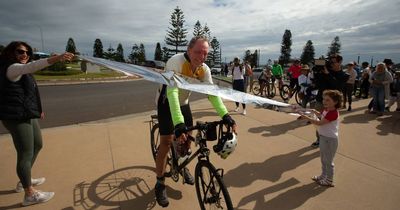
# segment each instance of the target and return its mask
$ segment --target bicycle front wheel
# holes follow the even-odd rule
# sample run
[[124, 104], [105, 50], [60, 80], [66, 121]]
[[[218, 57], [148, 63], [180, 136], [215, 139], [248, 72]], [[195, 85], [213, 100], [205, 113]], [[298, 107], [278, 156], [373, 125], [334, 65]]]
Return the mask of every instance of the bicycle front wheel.
[[295, 95], [295, 99], [298, 105], [302, 105], [302, 98], [300, 98], [299, 93], [299, 91], [296, 91]]
[[283, 85], [280, 91], [280, 95], [282, 99], [286, 101], [287, 100], [289, 100], [290, 96], [290, 87], [287, 85]]
[[276, 94], [276, 89], [274, 83], [270, 82], [265, 89], [266, 89], [266, 96], [271, 99], [272, 98], [274, 98]]
[[221, 176], [212, 164], [207, 161], [202, 160], [197, 163], [195, 171], [195, 178], [196, 190], [199, 203], [202, 210], [209, 209], [226, 209], [230, 210], [234, 208], [233, 207], [227, 188], [224, 184]]

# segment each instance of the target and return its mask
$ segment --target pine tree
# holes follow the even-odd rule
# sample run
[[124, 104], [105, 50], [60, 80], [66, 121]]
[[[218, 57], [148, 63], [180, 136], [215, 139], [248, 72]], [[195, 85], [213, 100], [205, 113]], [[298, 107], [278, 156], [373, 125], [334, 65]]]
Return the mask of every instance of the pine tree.
[[183, 11], [178, 7], [177, 6], [171, 16], [171, 18], [170, 23], [172, 27], [168, 27], [167, 34], [166, 38], [165, 36], [165, 41], [167, 45], [174, 47], [176, 49], [171, 49], [168, 51], [173, 52], [176, 54], [179, 52], [184, 52], [187, 50], [180, 50], [179, 47], [183, 47], [187, 46], [188, 41], [186, 39], [187, 31], [188, 30], [184, 28], [184, 21], [185, 23]]
[[281, 46], [281, 54], [279, 58], [281, 65], [285, 65], [285, 64], [289, 63], [291, 55], [291, 51], [292, 39], [291, 40], [292, 35], [290, 30], [286, 29], [283, 36]]
[[146, 60], [145, 52], [145, 48], [143, 43], [141, 43], [139, 49], [139, 53], [138, 60], [140, 63], [144, 63]]
[[303, 52], [301, 56], [301, 63], [303, 64], [307, 64], [311, 63], [314, 59], [315, 54], [315, 50], [313, 44], [311, 40], [308, 40], [306, 44], [303, 49]]
[[255, 51], [252, 55], [250, 63], [251, 66], [254, 67], [258, 66], [258, 57], [259, 55], [258, 50], [255, 50]]
[[66, 52], [70, 52], [71, 53], [76, 54], [76, 47], [74, 42], [72, 38], [69, 38], [67, 44], [66, 48]]
[[206, 23], [203, 29], [203, 34], [201, 34], [207, 37], [207, 39], [211, 41], [211, 32], [208, 26], [207, 25]]
[[169, 50], [167, 47], [163, 47], [162, 50], [162, 61], [166, 62], [170, 57]]
[[139, 58], [138, 58], [140, 53], [139, 50], [139, 46], [136, 44], [135, 43], [132, 47], [132, 49], [130, 55], [128, 56], [131, 62], [135, 64], [139, 64], [138, 63]]
[[249, 61], [249, 63], [252, 59], [252, 55], [250, 50], [246, 50], [245, 53], [243, 60], [244, 61]]
[[5, 47], [2, 45], [0, 45], [0, 56]]
[[116, 49], [112, 48], [111, 43], [109, 47], [107, 50], [108, 51], [104, 53], [104, 58], [110, 60], [115, 60], [115, 50]]
[[203, 34], [203, 29], [198, 19], [196, 23], [194, 26], [194, 30], [193, 35], [194, 37], [198, 36], [202, 36]]
[[154, 60], [161, 61], [162, 59], [162, 51], [161, 46], [159, 42], [157, 42], [154, 56]]
[[103, 54], [104, 54], [103, 50], [103, 46], [101, 40], [97, 38], [95, 41], [93, 48], [93, 57], [103, 58]]
[[339, 36], [336, 36], [332, 42], [330, 47], [329, 48], [327, 55], [329, 58], [332, 55], [336, 54], [340, 54], [341, 43], [339, 39]]
[[124, 62], [125, 62], [124, 58], [124, 54], [122, 45], [123, 44], [119, 43], [116, 50], [115, 55], [115, 61]]
[[210, 64], [211, 66], [218, 65], [221, 63], [220, 54], [220, 46], [219, 42], [216, 37], [213, 37], [213, 38], [210, 44], [211, 44], [211, 50], [208, 55], [209, 58], [210, 56]]

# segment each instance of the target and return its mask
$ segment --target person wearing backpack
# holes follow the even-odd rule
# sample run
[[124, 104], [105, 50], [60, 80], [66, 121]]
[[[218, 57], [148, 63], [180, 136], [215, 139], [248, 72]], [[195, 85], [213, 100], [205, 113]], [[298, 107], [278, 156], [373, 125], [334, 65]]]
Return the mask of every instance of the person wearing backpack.
[[247, 89], [250, 84], [250, 91], [252, 88], [253, 76], [253, 72], [251, 67], [248, 61], [245, 61], [244, 67], [245, 69], [244, 80], [245, 92], [247, 92]]
[[[233, 89], [238, 91], [245, 92], [245, 88], [244, 79], [245, 69], [243, 65], [241, 64], [240, 63], [240, 59], [237, 57], [234, 58], [234, 63], [232, 67], [232, 81]], [[242, 114], [245, 115], [246, 115], [246, 104], [242, 104], [243, 110]], [[235, 110], [233, 111], [238, 112], [239, 110], [239, 102], [235, 102], [236, 106]]]

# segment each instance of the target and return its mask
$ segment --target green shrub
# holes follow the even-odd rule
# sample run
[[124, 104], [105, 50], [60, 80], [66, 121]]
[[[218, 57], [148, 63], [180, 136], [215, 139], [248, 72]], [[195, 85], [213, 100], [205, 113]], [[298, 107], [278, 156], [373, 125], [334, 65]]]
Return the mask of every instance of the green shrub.
[[38, 75], [53, 76], [60, 76], [75, 75], [80, 74], [83, 72], [79, 70], [66, 70], [62, 71], [46, 70], [48, 69], [40, 71], [39, 71], [34, 74]]
[[66, 65], [64, 62], [58, 62], [46, 68], [46, 70], [51, 71], [65, 71], [67, 70]]

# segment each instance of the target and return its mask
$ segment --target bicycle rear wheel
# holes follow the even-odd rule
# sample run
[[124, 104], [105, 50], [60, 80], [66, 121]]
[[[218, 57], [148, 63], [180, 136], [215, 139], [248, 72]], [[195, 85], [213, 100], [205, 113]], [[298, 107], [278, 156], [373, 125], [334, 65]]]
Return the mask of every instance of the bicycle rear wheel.
[[[156, 161], [157, 156], [160, 143], [161, 139], [160, 140], [159, 125], [158, 122], [156, 125], [155, 123], [151, 130], [151, 134], [150, 138], [151, 144], [151, 149], [154, 161]], [[171, 148], [167, 156], [167, 165], [166, 172], [167, 174], [170, 170], [172, 163], [172, 150]]]
[[202, 210], [209, 209], [226, 209], [230, 210], [234, 208], [233, 207], [228, 191], [224, 184], [221, 176], [212, 164], [204, 160], [202, 160], [197, 163], [195, 171], [195, 177], [196, 191], [199, 203]]
[[289, 86], [285, 84], [286, 85], [282, 85], [282, 87], [280, 91], [280, 95], [282, 99], [286, 101], [287, 100], [289, 100], [290, 96], [289, 98], [290, 94], [290, 88]]
[[261, 94], [260, 89], [260, 83], [259, 85], [258, 81], [254, 81], [252, 86], [252, 90], [251, 90], [253, 94], [258, 95], [260, 95]]

